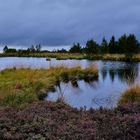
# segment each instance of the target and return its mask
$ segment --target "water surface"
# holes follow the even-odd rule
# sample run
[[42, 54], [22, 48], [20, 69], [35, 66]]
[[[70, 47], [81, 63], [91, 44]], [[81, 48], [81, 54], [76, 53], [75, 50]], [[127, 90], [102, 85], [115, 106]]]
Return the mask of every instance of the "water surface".
[[64, 101], [73, 107], [79, 108], [81, 107], [85, 107], [88, 109], [92, 107], [93, 108], [105, 107], [106, 108], [111, 108], [116, 106], [119, 99], [123, 91], [127, 89], [130, 86], [139, 82], [140, 80], [140, 63], [134, 62], [130, 62], [100, 61], [78, 60], [61, 60], [51, 59], [51, 61], [46, 61], [46, 58], [31, 58], [33, 57], [28, 58], [24, 57], [25, 58], [19, 57], [3, 57], [5, 58], [0, 58], [0, 70], [2, 70], [6, 68], [14, 67], [37, 68], [48, 68], [51, 66], [59, 65], [64, 64], [70, 67], [79, 64], [83, 67], [87, 67], [89, 65], [93, 63], [97, 64], [99, 68], [99, 79], [95, 81], [87, 82], [86, 82], [82, 80], [77, 82], [78, 87], [73, 86], [72, 83], [60, 83], [60, 85], [56, 87], [56, 92], [52, 93], [51, 91], [46, 98], [46, 100], [56, 101], [59, 98], [64, 98]]

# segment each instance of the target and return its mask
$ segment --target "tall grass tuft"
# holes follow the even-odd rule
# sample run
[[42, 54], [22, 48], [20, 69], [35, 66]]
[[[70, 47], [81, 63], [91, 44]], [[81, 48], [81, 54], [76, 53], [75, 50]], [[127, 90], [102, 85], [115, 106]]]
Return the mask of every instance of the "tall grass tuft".
[[140, 104], [140, 86], [136, 85], [137, 86], [134, 86], [124, 92], [119, 101], [119, 105], [125, 104], [126, 103], [130, 103], [139, 102]]

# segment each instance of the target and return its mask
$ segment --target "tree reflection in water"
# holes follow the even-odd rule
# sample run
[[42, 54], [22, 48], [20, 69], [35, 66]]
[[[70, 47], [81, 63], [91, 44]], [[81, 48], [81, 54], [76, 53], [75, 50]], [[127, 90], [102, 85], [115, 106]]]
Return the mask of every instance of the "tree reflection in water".
[[109, 61], [101, 63], [99, 69], [99, 78], [97, 79], [91, 79], [93, 78], [88, 79], [86, 76], [84, 80], [77, 81], [75, 78], [74, 80], [67, 83], [58, 83], [60, 84], [56, 86], [56, 92], [51, 94], [50, 92], [47, 99], [53, 101], [59, 100], [62, 100], [72, 106], [78, 108], [86, 106], [88, 108], [92, 107], [95, 108], [103, 107], [107, 108], [111, 108], [116, 106], [122, 92], [125, 90], [131, 85], [135, 84], [138, 80], [139, 76], [139, 63], [117, 62], [107, 62]]
[[[60, 100], [64, 101], [65, 99], [65, 95], [69, 87], [72, 86], [72, 88], [80, 89], [79, 88], [79, 84], [78, 83], [80, 80], [79, 81], [75, 79], [71, 80], [70, 82], [66, 83], [60, 82], [62, 83], [57, 84], [56, 89], [57, 89], [58, 97], [57, 99]], [[82, 80], [93, 88], [97, 88], [96, 87], [98, 81], [98, 78], [91, 78], [89, 79], [85, 78], [87, 79]]]
[[111, 81], [114, 82], [114, 80], [117, 76], [121, 82], [125, 82], [130, 85], [134, 84], [138, 76], [139, 70], [138, 64], [136, 63], [128, 63], [127, 61], [127, 65], [123, 68], [107, 69], [105, 68], [101, 69], [101, 73], [103, 80], [103, 81], [107, 78], [107, 74], [109, 74]]

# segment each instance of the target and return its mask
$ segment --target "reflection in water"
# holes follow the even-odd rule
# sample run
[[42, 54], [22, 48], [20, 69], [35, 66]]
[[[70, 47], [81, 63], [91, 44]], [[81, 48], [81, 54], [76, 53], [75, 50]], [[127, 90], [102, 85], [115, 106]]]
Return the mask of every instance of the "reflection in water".
[[105, 80], [107, 76], [107, 74], [109, 74], [111, 81], [114, 82], [116, 76], [117, 77], [118, 77], [120, 81], [125, 82], [130, 85], [131, 84], [133, 84], [136, 80], [138, 76], [139, 72], [139, 68], [137, 63], [127, 63], [127, 67], [122, 68], [110, 69], [104, 69], [106, 68], [101, 69], [101, 73], [103, 80]]
[[78, 84], [77, 80], [72, 80], [71, 82], [72, 86], [78, 88], [79, 87]]
[[107, 70], [103, 69], [101, 71], [102, 78], [103, 76], [103, 81], [106, 79], [107, 75]]
[[59, 82], [57, 83], [56, 92], [52, 93], [49, 93], [48, 96], [47, 100], [52, 100], [50, 101], [56, 100], [60, 97], [64, 98], [65, 102], [74, 107], [78, 108], [86, 106], [88, 108], [92, 107], [93, 108], [99, 108], [100, 106], [109, 108], [117, 105], [117, 102], [121, 95], [123, 91], [127, 89], [129, 86], [134, 84], [140, 81], [140, 63], [136, 63], [113, 61], [104, 61], [98, 60], [100, 61], [79, 60], [62, 60], [50, 59], [52, 60], [47, 62], [45, 58], [29, 58], [23, 57], [25, 58], [19, 57], [6, 57], [2, 58], [1, 56], [0, 61], [0, 70], [11, 67], [17, 67], [17, 68], [21, 67], [28, 68], [26, 67], [35, 68], [48, 68], [51, 66], [53, 66], [65, 64], [68, 66], [80, 65], [84, 68], [92, 64], [93, 63], [97, 63], [97, 64], [99, 68], [99, 76], [98, 80], [93, 81], [85, 78], [85, 81], [81, 80], [81, 81], [74, 81], [66, 83], [61, 83]]
[[104, 93], [104, 95], [101, 94], [102, 90], [103, 89], [99, 88], [100, 83], [99, 82], [95, 80], [89, 83], [86, 83], [84, 80], [81, 80], [76, 82], [76, 84], [79, 86], [73, 86], [72, 82], [66, 83], [60, 83], [60, 85], [56, 86], [56, 91], [52, 93], [51, 91], [46, 98], [46, 100], [56, 101], [57, 100], [61, 100], [73, 106], [78, 108], [82, 107], [86, 107], [88, 109], [92, 107], [94, 108], [98, 108], [102, 106], [103, 107], [110, 108], [115, 107], [117, 103], [118, 95], [114, 95], [107, 92]]
[[[65, 98], [65, 94], [66, 95], [68, 90], [71, 91], [77, 89], [77, 92], [79, 90], [80, 92], [80, 86], [78, 86], [82, 83], [80, 82], [83, 81], [83, 82], [88, 84], [91, 88], [96, 89], [96, 84], [98, 83], [98, 79], [94, 80], [96, 79], [91, 79], [93, 80], [90, 79], [87, 83], [87, 79], [83, 79], [85, 80], [79, 80], [80, 81], [74, 80], [73, 80], [69, 82], [65, 83], [67, 82], [63, 83], [65, 82], [58, 82], [60, 83], [56, 85], [56, 91], [57, 96], [56, 100], [63, 100], [64, 102]], [[53, 92], [54, 94], [55, 92], [55, 91]]]
[[111, 108], [116, 106], [121, 95], [123, 91], [127, 89], [130, 85], [134, 84], [139, 78], [139, 63], [118, 62], [109, 61], [98, 61], [97, 63], [99, 67], [99, 79], [96, 81], [90, 81], [89, 79], [85, 79], [85, 81], [74, 81], [70, 83], [66, 84], [62, 83], [60, 84], [61, 86], [58, 90], [57, 86], [57, 91], [54, 93], [49, 93], [47, 100], [57, 100], [58, 98], [62, 98], [65, 102], [76, 108], [85, 107], [88, 109], [91, 107], [94, 108], [104, 107], [107, 108]]
[[114, 78], [115, 78], [116, 71], [115, 71], [111, 69], [109, 71], [110, 78], [112, 82], [114, 82]]
[[113, 95], [109, 95], [109, 96], [102, 98], [100, 98], [96, 97], [92, 99], [93, 104], [94, 104], [100, 107], [100, 106], [104, 106], [105, 104], [108, 108], [112, 108], [114, 105], [114, 100], [118, 100], [116, 99], [118, 98]]

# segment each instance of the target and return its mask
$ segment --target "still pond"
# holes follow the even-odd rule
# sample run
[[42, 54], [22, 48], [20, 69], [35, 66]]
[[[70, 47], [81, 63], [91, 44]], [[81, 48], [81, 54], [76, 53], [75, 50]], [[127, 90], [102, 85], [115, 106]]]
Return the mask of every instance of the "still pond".
[[140, 80], [140, 63], [134, 62], [126, 62], [110, 61], [106, 61], [98, 60], [100, 61], [79, 60], [61, 60], [51, 59], [51, 61], [46, 61], [46, 58], [35, 58], [29, 57], [31, 58], [21, 57], [3, 57], [1, 58], [0, 59], [0, 70], [7, 68], [17, 67], [17, 68], [21, 67], [28, 68], [28, 67], [33, 68], [48, 68], [51, 66], [59, 65], [63, 64], [68, 66], [71, 67], [75, 65], [79, 64], [83, 67], [87, 67], [89, 65], [93, 63], [97, 63], [99, 70], [99, 76], [98, 80], [89, 82], [86, 82], [82, 80], [77, 82], [77, 86], [73, 86], [70, 82], [68, 83], [61, 83], [58, 88], [57, 86], [55, 92], [51, 92], [47, 94], [49, 95], [44, 99], [46, 100], [55, 101], [59, 98], [63, 96], [65, 102], [74, 107], [78, 108], [82, 107], [86, 107], [88, 109], [92, 107], [93, 108], [98, 108], [102, 106], [102, 107], [107, 108], [112, 108], [116, 106], [119, 99], [123, 91], [124, 91], [129, 87], [135, 84], [138, 84]]

